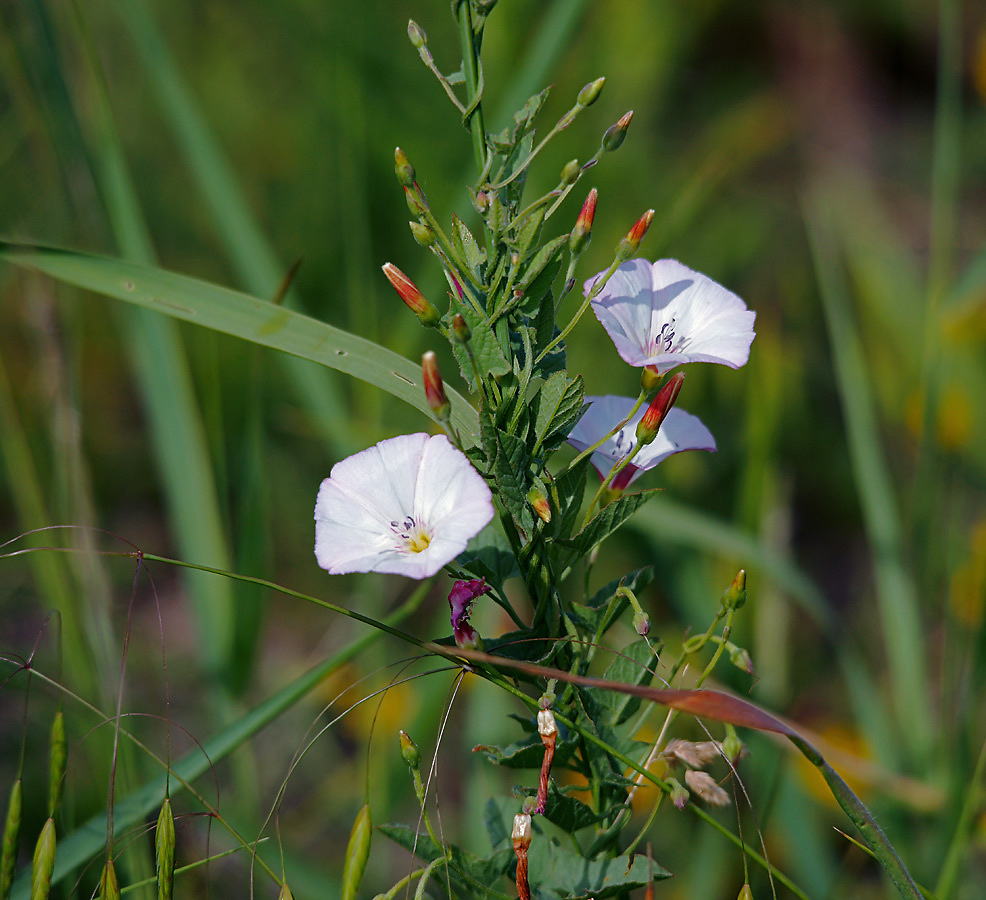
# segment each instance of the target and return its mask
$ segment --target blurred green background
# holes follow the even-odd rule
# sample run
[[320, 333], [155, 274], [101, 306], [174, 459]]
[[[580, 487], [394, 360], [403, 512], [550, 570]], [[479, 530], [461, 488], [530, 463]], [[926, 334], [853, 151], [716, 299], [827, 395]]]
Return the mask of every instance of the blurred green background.
[[[659, 573], [644, 599], [666, 644], [707, 623], [737, 568], [747, 568], [751, 595], [738, 634], [758, 670], [753, 690], [738, 674], [732, 686], [829, 739], [918, 879], [944, 896], [980, 898], [986, 883], [986, 820], [974, 770], [986, 732], [986, 352], [986, 10], [973, 4], [615, 0], [500, 1], [486, 26], [484, 108], [491, 131], [546, 83], [554, 86], [541, 120], [544, 133], [590, 79], [607, 76], [602, 98], [542, 154], [528, 181], [531, 198], [554, 186], [566, 160], [591, 156], [604, 130], [630, 108], [635, 116], [625, 144], [588, 173], [550, 223], [567, 232], [590, 185], [600, 190], [592, 244], [578, 274], [585, 279], [608, 264], [617, 241], [648, 206], [657, 210], [644, 255], [674, 257], [725, 284], [757, 311], [757, 336], [747, 368], [693, 367], [679, 403], [709, 424], [720, 452], [672, 457], [645, 484], [667, 489], [599, 558], [595, 585], [648, 563]], [[376, 389], [204, 330], [155, 318], [4, 265], [0, 281], [0, 540], [55, 523], [105, 530], [45, 531], [3, 549], [66, 545], [86, 552], [5, 557], [0, 566], [0, 653], [28, 657], [51, 609], [62, 612], [61, 660], [54, 629], [42, 635], [35, 663], [108, 714], [115, 708], [124, 626], [132, 625], [124, 709], [151, 714], [132, 726], [164, 753], [165, 684], [157, 606], [163, 622], [171, 719], [203, 741], [306, 669], [370, 630], [264, 589], [150, 563], [130, 597], [136, 562], [88, 552], [142, 550], [254, 575], [381, 617], [413, 590], [406, 580], [377, 576], [328, 578], [313, 562], [311, 513], [318, 484], [336, 460], [381, 438], [427, 427], [422, 416]], [[293, 261], [302, 260], [288, 303], [412, 358], [438, 347], [404, 308], [378, 270], [391, 260], [436, 299], [444, 289], [433, 259], [413, 242], [392, 162], [396, 144], [408, 153], [434, 209], [474, 221], [465, 186], [475, 178], [469, 134], [405, 37], [409, 14], [422, 25], [442, 71], [458, 68], [458, 39], [446, 3], [48, 1], [0, 2], [0, 232], [5, 237], [123, 256], [272, 298]], [[398, 727], [433, 749], [452, 676], [434, 675], [394, 690], [381, 711], [368, 757], [373, 700], [325, 734], [291, 779], [279, 817], [295, 896], [332, 894], [368, 770], [375, 821], [416, 820], [412, 791], [396, 749]], [[874, 866], [830, 826], [849, 826], [782, 748], [752, 735], [744, 775], [771, 858], [815, 897], [885, 895]], [[316, 691], [199, 781], [248, 838], [256, 836], [294, 753], [322, 705], [358, 677], [357, 697], [386, 684], [405, 648], [381, 640], [365, 647]], [[459, 691], [445, 733], [437, 782], [446, 833], [485, 853], [481, 806], [491, 792], [508, 797], [512, 780], [469, 753], [473, 745], [518, 737], [504, 714], [521, 710], [483, 685]], [[734, 897], [743, 881], [739, 852], [692, 817], [663, 809], [653, 832], [654, 857], [678, 876], [658, 889], [662, 897]], [[40, 760], [57, 694], [35, 679], [25, 711], [27, 678], [0, 673], [0, 783], [7, 791], [26, 729], [29, 836], [45, 817]], [[77, 703], [66, 701], [71, 752], [64, 832], [103, 806], [110, 730]], [[589, 315], [569, 339], [569, 369], [584, 373], [588, 393], [636, 394], [638, 382]], [[226, 846], [224, 833], [178, 799], [180, 863]], [[408, 866], [403, 854], [376, 837], [366, 895], [388, 888]], [[219, 896], [241, 895], [248, 866], [225, 860], [196, 875]], [[449, 632], [442, 584], [406, 627], [427, 639]], [[120, 775], [132, 787], [158, 770], [134, 753]], [[491, 610], [480, 611], [485, 634], [506, 627]], [[86, 892], [93, 870], [57, 889]], [[174, 731], [173, 755], [192, 747], [188, 733]], [[754, 895], [770, 895], [762, 870], [753, 871]], [[138, 840], [130, 871], [148, 867]]]

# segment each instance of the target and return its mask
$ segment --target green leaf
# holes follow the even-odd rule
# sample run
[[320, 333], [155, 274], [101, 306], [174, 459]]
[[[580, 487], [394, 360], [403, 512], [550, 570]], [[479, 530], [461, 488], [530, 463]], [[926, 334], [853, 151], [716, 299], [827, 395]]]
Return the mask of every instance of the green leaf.
[[[604, 817], [597, 814], [584, 802], [558, 789], [553, 779], [549, 784], [544, 817], [567, 833], [572, 833], [601, 821]], [[520, 792], [526, 796], [536, 796], [538, 790], [533, 787], [525, 787]]]
[[[462, 305], [459, 310], [472, 332], [472, 337], [469, 344], [476, 359], [480, 373], [484, 375], [501, 376], [511, 371], [510, 365], [507, 361], [497, 338], [487, 322], [470, 305]], [[472, 363], [469, 358], [466, 346], [457, 342], [453, 342], [453, 351], [464, 379], [472, 391], [478, 391]], [[453, 414], [456, 407], [453, 401]]]
[[[529, 874], [532, 891], [549, 892], [567, 900], [592, 897], [598, 900], [616, 896], [647, 885], [651, 878], [650, 865], [645, 855], [627, 856], [588, 860], [538, 835], [532, 842], [529, 852]], [[654, 862], [653, 879], [671, 878], [671, 873]]]
[[[512, 769], [540, 769], [544, 755], [544, 746], [539, 736], [536, 734], [502, 748], [495, 745], [477, 745], [472, 752], [485, 754], [493, 764]], [[579, 743], [579, 736], [573, 732], [566, 737], [559, 736], [556, 745], [554, 765], [562, 766], [570, 759]]]
[[[381, 346], [300, 313], [249, 295], [164, 270], [95, 255], [38, 246], [0, 242], [0, 259], [48, 274], [58, 280], [294, 355], [349, 374], [385, 390], [432, 417], [422, 388], [420, 367]], [[466, 399], [446, 386], [452, 406], [452, 424], [468, 446], [478, 442], [478, 426], [475, 411]]]
[[521, 263], [526, 260], [531, 250], [535, 246], [543, 224], [545, 211], [545, 207], [540, 207], [527, 215], [522, 221], [517, 233], [515, 249]]
[[540, 307], [544, 298], [557, 275], [561, 265], [563, 252], [568, 242], [568, 234], [553, 239], [543, 246], [530, 262], [518, 287], [524, 295], [519, 307], [520, 311], [528, 315], [534, 314]]
[[584, 499], [586, 478], [591, 459], [587, 456], [573, 467], [569, 469], [554, 482], [554, 493], [559, 510], [553, 517], [554, 534], [561, 538], [566, 538], [575, 528]]
[[[649, 684], [653, 677], [652, 670], [657, 660], [657, 655], [642, 637], [623, 648], [605, 672], [604, 677], [609, 680], [641, 685]], [[609, 724], [616, 726], [620, 725], [636, 712], [640, 705], [640, 699], [621, 692], [610, 691], [601, 693], [598, 700], [610, 710]]]
[[486, 251], [480, 248], [476, 240], [463, 221], [457, 216], [453, 214], [452, 244], [454, 249], [463, 263], [478, 276], [482, 265], [486, 262], [487, 256]]
[[649, 499], [660, 491], [655, 489], [629, 494], [625, 494], [607, 505], [577, 534], [573, 538], [559, 542], [575, 550], [579, 556], [584, 556], [619, 527], [629, 518]]
[[521, 529], [528, 534], [533, 530], [533, 514], [527, 501], [528, 481], [528, 474], [530, 459], [525, 443], [520, 439], [496, 428], [495, 435], [497, 451], [493, 466], [493, 472], [499, 494], [499, 499]]
[[536, 455], [540, 449], [543, 453], [550, 453], [560, 445], [582, 414], [584, 402], [584, 383], [581, 375], [569, 381], [565, 372], [556, 372], [545, 382], [532, 405], [535, 409], [535, 429], [536, 443], [533, 451]]

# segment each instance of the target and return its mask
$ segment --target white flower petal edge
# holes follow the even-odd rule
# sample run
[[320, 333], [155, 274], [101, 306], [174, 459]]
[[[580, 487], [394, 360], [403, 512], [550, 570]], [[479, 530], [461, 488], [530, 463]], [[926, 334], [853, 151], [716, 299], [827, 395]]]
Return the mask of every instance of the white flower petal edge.
[[[754, 332], [755, 312], [748, 310], [743, 300], [706, 276], [670, 259], [664, 259], [651, 263], [643, 259], [634, 259], [624, 263], [616, 270], [599, 295], [592, 300], [593, 310], [624, 360], [635, 367], [654, 366], [661, 375], [688, 362], [713, 362], [737, 368], [747, 363]], [[585, 294], [589, 294], [599, 275], [585, 281]]]
[[[671, 455], [686, 450], [716, 450], [715, 440], [708, 428], [695, 416], [675, 407], [670, 410], [653, 442], [645, 447], [618, 476], [613, 486], [624, 489], [644, 472], [654, 467]], [[568, 442], [581, 452], [591, 446], [626, 416], [633, 407], [635, 400], [626, 397], [608, 395], [585, 397], [590, 405], [568, 437]], [[627, 455], [635, 444], [635, 429], [646, 410], [642, 407], [622, 429], [592, 454], [591, 463], [604, 478], [616, 462]]]
[[332, 574], [377, 571], [420, 579], [433, 575], [465, 549], [468, 542], [493, 518], [494, 510], [490, 489], [462, 452], [453, 447], [445, 436], [420, 433], [387, 439], [336, 464], [320, 486], [315, 508], [315, 554], [319, 565]]

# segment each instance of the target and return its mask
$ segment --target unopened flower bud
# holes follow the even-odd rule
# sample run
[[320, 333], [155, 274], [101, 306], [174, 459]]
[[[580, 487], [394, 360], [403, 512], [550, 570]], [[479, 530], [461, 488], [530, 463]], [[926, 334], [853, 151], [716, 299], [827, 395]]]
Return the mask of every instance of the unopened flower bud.
[[402, 757], [407, 765], [413, 770], [417, 770], [420, 766], [421, 758], [420, 752], [417, 746], [404, 730], [400, 730], [399, 734], [401, 753]]
[[633, 116], [633, 111], [630, 110], [605, 132], [601, 142], [602, 148], [609, 153], [616, 150], [622, 145]]
[[489, 196], [485, 191], [478, 191], [473, 198], [473, 205], [477, 212], [484, 214], [488, 211], [490, 203]]
[[426, 213], [426, 208], [421, 199], [419, 191], [416, 187], [404, 187], [406, 201], [408, 209], [412, 216], [421, 217]]
[[738, 762], [745, 754], [746, 750], [745, 746], [738, 736], [735, 730], [731, 725], [727, 725], [727, 733], [721, 744], [721, 749], [723, 754], [731, 765], [735, 766]]
[[642, 611], [634, 614], [632, 624], [635, 631], [641, 636], [645, 636], [649, 634], [650, 626], [649, 616]]
[[575, 257], [586, 251], [591, 239], [591, 232], [598, 196], [596, 188], [592, 188], [584, 202], [570, 236], [569, 243], [570, 251]]
[[584, 86], [579, 92], [577, 99], [577, 103], [583, 107], [588, 107], [598, 99], [605, 82], [605, 77], [600, 77]]
[[421, 27], [413, 20], [409, 20], [407, 28], [407, 32], [409, 40], [416, 49], [421, 50], [427, 43], [427, 36]]
[[423, 383], [427, 401], [438, 421], [443, 423], [448, 421], [450, 414], [450, 405], [445, 392], [443, 382], [437, 361], [437, 357], [433, 351], [427, 351], [422, 358], [422, 367]]
[[745, 570], [740, 569], [731, 584], [722, 597], [722, 604], [725, 608], [737, 610], [741, 608], [745, 603], [747, 598], [746, 589], [746, 577]]
[[753, 896], [751, 888], [749, 884], [745, 883], [741, 889], [738, 895], [737, 900], [753, 900]]
[[551, 522], [551, 508], [548, 496], [543, 486], [539, 483], [535, 483], [527, 494], [528, 501], [541, 521], [547, 524]]
[[658, 388], [663, 380], [663, 375], [659, 374], [656, 366], [645, 366], [642, 371], [641, 378], [641, 388], [645, 395], [650, 395]]
[[437, 309], [424, 297], [416, 286], [399, 268], [388, 262], [382, 268], [385, 275], [405, 303], [418, 317], [422, 324], [429, 326], [436, 326], [441, 318]]
[[413, 236], [415, 240], [420, 246], [429, 247], [433, 245], [437, 237], [435, 232], [428, 223], [412, 221], [408, 223]]
[[471, 330], [461, 314], [455, 314], [452, 321], [452, 333], [454, 340], [458, 343], [464, 344], [470, 340], [472, 335]]
[[644, 236], [649, 228], [654, 216], [654, 210], [650, 209], [638, 219], [616, 249], [616, 257], [621, 262], [631, 259], [635, 255]]
[[395, 174], [400, 184], [406, 188], [412, 188], [416, 180], [415, 171], [404, 151], [399, 146], [395, 150]]
[[520, 813], [515, 815], [513, 823], [513, 827], [511, 835], [515, 849], [521, 847], [525, 848], [529, 847], [532, 837], [532, 826], [531, 816], [525, 813]]
[[655, 439], [664, 420], [673, 406], [685, 377], [680, 371], [670, 378], [662, 387], [652, 401], [636, 428], [636, 437], [639, 444], [649, 444]]
[[754, 675], [754, 667], [750, 656], [747, 650], [734, 644], [727, 642], [726, 649], [729, 654], [730, 662], [735, 666], [751, 675]]
[[567, 186], [575, 183], [579, 176], [581, 169], [578, 159], [571, 159], [563, 168], [560, 175], [560, 180], [563, 185]]
[[671, 785], [670, 798], [675, 807], [679, 810], [683, 809], [690, 797], [689, 791], [675, 778], [668, 778], [667, 782]]

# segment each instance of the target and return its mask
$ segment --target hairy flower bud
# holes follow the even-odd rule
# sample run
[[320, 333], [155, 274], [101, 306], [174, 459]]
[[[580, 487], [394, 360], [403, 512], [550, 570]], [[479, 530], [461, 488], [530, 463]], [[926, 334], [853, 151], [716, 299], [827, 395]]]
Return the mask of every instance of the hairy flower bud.
[[395, 174], [400, 184], [406, 188], [412, 188], [416, 179], [415, 171], [404, 151], [399, 146], [395, 150]]
[[683, 373], [679, 372], [672, 376], [662, 387], [652, 401], [636, 428], [636, 437], [639, 444], [649, 444], [655, 439], [664, 420], [675, 402], [685, 377]]
[[603, 150], [610, 152], [617, 150], [622, 144], [633, 117], [633, 111], [630, 110], [605, 132], [601, 142]]
[[418, 317], [422, 324], [429, 326], [436, 326], [440, 318], [438, 310], [424, 297], [416, 286], [400, 269], [388, 262], [382, 268], [385, 275], [405, 303]]
[[577, 99], [577, 103], [583, 107], [587, 107], [591, 105], [598, 99], [605, 82], [605, 77], [600, 77], [591, 82], [587, 83], [579, 92]]
[[423, 383], [427, 401], [438, 421], [444, 423], [448, 421], [450, 416], [450, 403], [446, 395], [442, 378], [438, 365], [436, 354], [432, 351], [427, 351], [422, 358], [422, 367]]
[[649, 228], [654, 216], [654, 210], [650, 209], [638, 219], [616, 249], [616, 257], [621, 263], [634, 257], [644, 236]]

